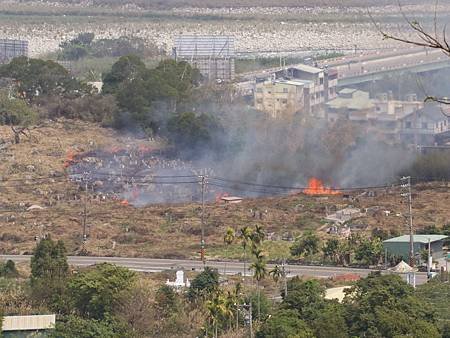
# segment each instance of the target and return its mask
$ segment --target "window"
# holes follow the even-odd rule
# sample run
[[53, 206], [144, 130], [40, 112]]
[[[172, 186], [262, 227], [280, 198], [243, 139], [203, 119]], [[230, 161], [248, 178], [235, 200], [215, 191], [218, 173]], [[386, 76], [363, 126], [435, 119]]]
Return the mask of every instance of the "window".
[[283, 93], [288, 93], [288, 88], [283, 88]]
[[282, 103], [285, 104], [287, 104], [287, 99], [282, 99]]
[[428, 124], [425, 122], [423, 122], [422, 125], [422, 129], [428, 129]]
[[411, 129], [411, 121], [410, 123], [409, 121], [405, 123], [405, 128], [407, 129]]
[[320, 78], [320, 85], [323, 85], [324, 83], [324, 78]]

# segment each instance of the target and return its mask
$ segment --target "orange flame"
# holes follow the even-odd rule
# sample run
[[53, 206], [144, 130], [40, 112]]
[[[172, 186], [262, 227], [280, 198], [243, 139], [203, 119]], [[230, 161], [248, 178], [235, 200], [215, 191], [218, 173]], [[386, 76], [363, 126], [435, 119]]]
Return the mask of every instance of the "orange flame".
[[333, 189], [325, 187], [322, 181], [317, 178], [313, 178], [315, 177], [309, 179], [308, 184], [308, 188], [304, 189], [302, 193], [309, 195], [336, 195], [340, 192]]
[[79, 154], [71, 149], [69, 149], [66, 156], [66, 160], [64, 162], [63, 167], [66, 168], [67, 168], [76, 162], [76, 156]]
[[121, 205], [125, 206], [129, 206], [129, 201], [127, 200], [123, 200], [119, 203], [121, 203]]

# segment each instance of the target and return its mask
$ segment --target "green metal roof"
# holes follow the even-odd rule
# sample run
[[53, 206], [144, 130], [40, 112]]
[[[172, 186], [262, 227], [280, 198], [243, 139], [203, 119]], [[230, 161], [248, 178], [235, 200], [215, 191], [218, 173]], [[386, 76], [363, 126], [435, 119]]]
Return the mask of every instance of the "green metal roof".
[[[413, 235], [414, 242], [417, 243], [422, 243], [426, 244], [430, 241], [431, 242], [442, 240], [448, 237], [449, 236], [442, 235], [438, 235], [432, 234], [428, 235], [424, 234], [426, 235]], [[394, 242], [399, 243], [409, 242], [411, 236], [407, 235], [403, 235], [403, 236], [396, 237], [383, 241], [383, 243], [390, 243]]]

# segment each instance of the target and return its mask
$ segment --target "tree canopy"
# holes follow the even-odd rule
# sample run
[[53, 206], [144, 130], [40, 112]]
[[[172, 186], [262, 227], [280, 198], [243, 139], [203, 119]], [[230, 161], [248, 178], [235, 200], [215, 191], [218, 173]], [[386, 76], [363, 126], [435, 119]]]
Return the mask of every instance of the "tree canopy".
[[132, 287], [135, 281], [136, 277], [135, 273], [125, 268], [105, 263], [104, 263], [79, 273], [68, 282], [68, 288], [72, 302], [78, 313], [83, 317], [97, 319], [104, 319], [107, 315], [111, 313], [116, 301], [120, 299], [122, 292], [126, 291]]
[[85, 93], [91, 92], [91, 88], [83, 84], [69, 74], [69, 72], [61, 65], [53, 61], [49, 60], [48, 61], [21, 56], [13, 59], [10, 63], [0, 66], [0, 77], [13, 78], [16, 82], [16, 95], [30, 102], [41, 96], [55, 95], [56, 96], [79, 96]]

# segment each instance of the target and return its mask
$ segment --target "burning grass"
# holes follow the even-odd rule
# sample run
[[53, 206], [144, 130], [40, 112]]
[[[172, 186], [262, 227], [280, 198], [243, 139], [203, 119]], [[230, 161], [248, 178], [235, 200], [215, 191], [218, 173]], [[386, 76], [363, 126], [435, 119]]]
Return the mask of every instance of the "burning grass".
[[[78, 152], [92, 151], [100, 148], [111, 149], [129, 144], [135, 147], [162, 147], [161, 144], [118, 134], [114, 131], [89, 124], [60, 120], [31, 129], [29, 137], [23, 138], [19, 145], [7, 143], [0, 153], [1, 159], [0, 167], [2, 174], [0, 204], [0, 252], [20, 254], [32, 252], [35, 244], [35, 238], [49, 234], [54, 238], [65, 240], [70, 255], [79, 253], [81, 247], [83, 213], [85, 193], [78, 185], [67, 178], [64, 166], [69, 149]], [[300, 194], [289, 196], [252, 199], [246, 197], [241, 204], [224, 204], [213, 201], [206, 205], [206, 254], [208, 258], [240, 258], [243, 250], [237, 242], [228, 248], [222, 241], [227, 227], [238, 229], [244, 226], [262, 225], [271, 238], [264, 247], [270, 259], [275, 259], [288, 253], [291, 239], [308, 229], [317, 231], [321, 237], [326, 237], [324, 218], [337, 210], [350, 206], [364, 210], [372, 207], [373, 212], [364, 213], [352, 223], [367, 225], [366, 233], [375, 227], [403, 232], [406, 228], [403, 215], [406, 206], [401, 203], [400, 191], [393, 189], [378, 190], [376, 196], [363, 195], [359, 192], [351, 193], [351, 197], [333, 193], [320, 196]], [[198, 258], [200, 234], [200, 205], [196, 203], [150, 205], [138, 208], [122, 203], [120, 199], [96, 199], [90, 192], [87, 203], [87, 216], [88, 234], [87, 249], [91, 255], [175, 258]], [[447, 185], [434, 183], [414, 188], [414, 213], [416, 226], [442, 225], [450, 222], [450, 193]], [[0, 127], [0, 137], [7, 142], [14, 136], [7, 127]], [[326, 186], [312, 185], [328, 192]]]

